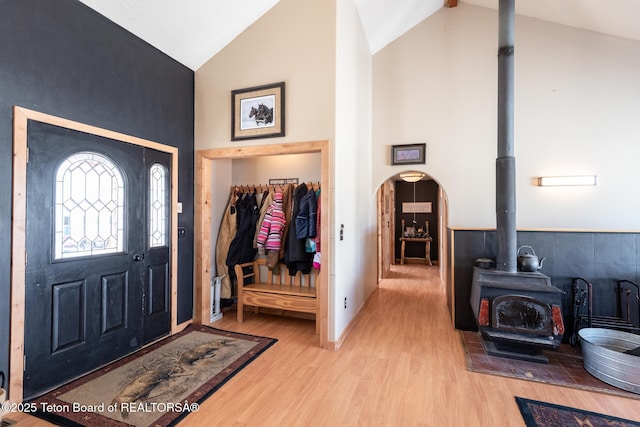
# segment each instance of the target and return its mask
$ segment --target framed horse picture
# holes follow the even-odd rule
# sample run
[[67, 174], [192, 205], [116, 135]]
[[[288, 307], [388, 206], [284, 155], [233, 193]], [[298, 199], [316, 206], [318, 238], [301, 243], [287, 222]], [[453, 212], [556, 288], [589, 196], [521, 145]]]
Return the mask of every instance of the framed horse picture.
[[276, 137], [285, 136], [285, 82], [235, 90], [232, 91], [232, 123], [231, 140], [239, 140]]

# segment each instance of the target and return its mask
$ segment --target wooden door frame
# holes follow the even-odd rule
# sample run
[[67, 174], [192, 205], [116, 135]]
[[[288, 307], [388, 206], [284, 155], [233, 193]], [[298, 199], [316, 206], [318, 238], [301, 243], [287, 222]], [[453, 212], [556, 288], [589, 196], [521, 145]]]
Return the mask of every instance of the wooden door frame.
[[[439, 244], [438, 251], [439, 261], [438, 259], [439, 275], [443, 282], [447, 280], [448, 269], [447, 265], [448, 259], [446, 256], [449, 249], [449, 240], [447, 232], [448, 228], [448, 200], [445, 192], [441, 184], [437, 181], [435, 181], [438, 185], [438, 226], [437, 231]], [[391, 176], [378, 187], [377, 219], [379, 224], [380, 218], [384, 215], [381, 211], [382, 205], [379, 199], [383, 187], [389, 182], [388, 190], [391, 206], [395, 206], [395, 182]], [[387, 230], [390, 235], [390, 240], [391, 261], [392, 265], [396, 263], [395, 252], [395, 232], [396, 214], [395, 209], [391, 209], [390, 215], [391, 227]], [[378, 236], [377, 242], [379, 255], [382, 251], [379, 249], [383, 242], [378, 224]], [[382, 268], [382, 262], [379, 258], [378, 263], [378, 269]], [[433, 228], [430, 232], [434, 232]]]
[[332, 267], [331, 250], [329, 230], [331, 230], [330, 181], [330, 143], [326, 140], [305, 142], [197, 150], [196, 152], [196, 189], [195, 218], [195, 285], [194, 296], [195, 302], [194, 323], [210, 325], [210, 292], [212, 243], [212, 210], [213, 204], [212, 195], [212, 164], [213, 160], [246, 158], [290, 154], [321, 153], [321, 192], [320, 197], [323, 213], [320, 235], [323, 242], [322, 251], [322, 267], [319, 275], [318, 302], [320, 309], [320, 348], [331, 349], [328, 339], [328, 317], [330, 296], [329, 275]]
[[383, 190], [385, 185], [383, 183], [378, 189], [376, 193], [377, 203], [377, 273], [377, 283], [379, 284], [384, 277], [384, 254], [382, 242], [384, 241], [383, 235], [384, 212], [384, 203], [383, 199], [385, 194]]
[[23, 400], [25, 316], [26, 230], [26, 210], [27, 176], [26, 170], [28, 158], [27, 144], [28, 140], [27, 127], [30, 120], [82, 132], [168, 153], [172, 155], [171, 194], [171, 252], [170, 256], [171, 268], [171, 334], [177, 333], [184, 326], [177, 324], [177, 245], [178, 161], [178, 148], [62, 118], [16, 106], [14, 106], [13, 141], [13, 157], [12, 242], [10, 327], [9, 392], [10, 401], [17, 403]]
[[378, 187], [377, 194], [377, 233], [378, 275], [377, 282], [380, 283], [380, 281], [387, 277], [390, 269], [390, 265], [395, 264], [395, 247], [393, 238], [395, 229], [394, 218], [394, 210], [390, 208], [395, 204], [392, 180], [388, 179]]

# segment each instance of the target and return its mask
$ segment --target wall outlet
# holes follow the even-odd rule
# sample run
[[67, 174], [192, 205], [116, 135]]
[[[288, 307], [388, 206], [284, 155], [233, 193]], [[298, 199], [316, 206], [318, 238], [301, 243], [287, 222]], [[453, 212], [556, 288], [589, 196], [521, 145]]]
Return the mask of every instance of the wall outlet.
[[344, 309], [347, 309], [347, 297], [345, 297], [344, 300]]

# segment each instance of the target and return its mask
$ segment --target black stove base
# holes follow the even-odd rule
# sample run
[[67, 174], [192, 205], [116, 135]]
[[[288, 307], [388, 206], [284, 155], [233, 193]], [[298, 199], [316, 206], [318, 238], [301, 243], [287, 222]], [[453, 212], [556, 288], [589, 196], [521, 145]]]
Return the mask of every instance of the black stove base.
[[544, 354], [541, 349], [533, 347], [510, 343], [489, 341], [482, 338], [481, 340], [486, 354], [493, 356], [509, 358], [518, 360], [527, 361], [544, 364], [549, 364], [549, 359]]

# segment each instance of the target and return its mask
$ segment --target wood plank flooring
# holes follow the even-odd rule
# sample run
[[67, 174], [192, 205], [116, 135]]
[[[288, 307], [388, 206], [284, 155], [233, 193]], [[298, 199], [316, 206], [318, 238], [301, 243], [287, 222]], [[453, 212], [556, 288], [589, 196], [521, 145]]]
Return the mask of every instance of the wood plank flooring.
[[[631, 399], [533, 382], [469, 372], [465, 368], [464, 353], [459, 332], [453, 329], [446, 306], [444, 287], [438, 277], [438, 267], [409, 264], [392, 266], [390, 277], [382, 282], [358, 315], [351, 332], [340, 349], [335, 352], [319, 349], [314, 321], [246, 313], [244, 324], [235, 323], [235, 310], [227, 311], [215, 326], [224, 329], [277, 338], [278, 342], [243, 370], [203, 403], [199, 412], [190, 415], [179, 425], [190, 426], [381, 426], [525, 426], [513, 396], [550, 402], [640, 421], [640, 400]], [[42, 426], [48, 424], [23, 417], [24, 425]]]

